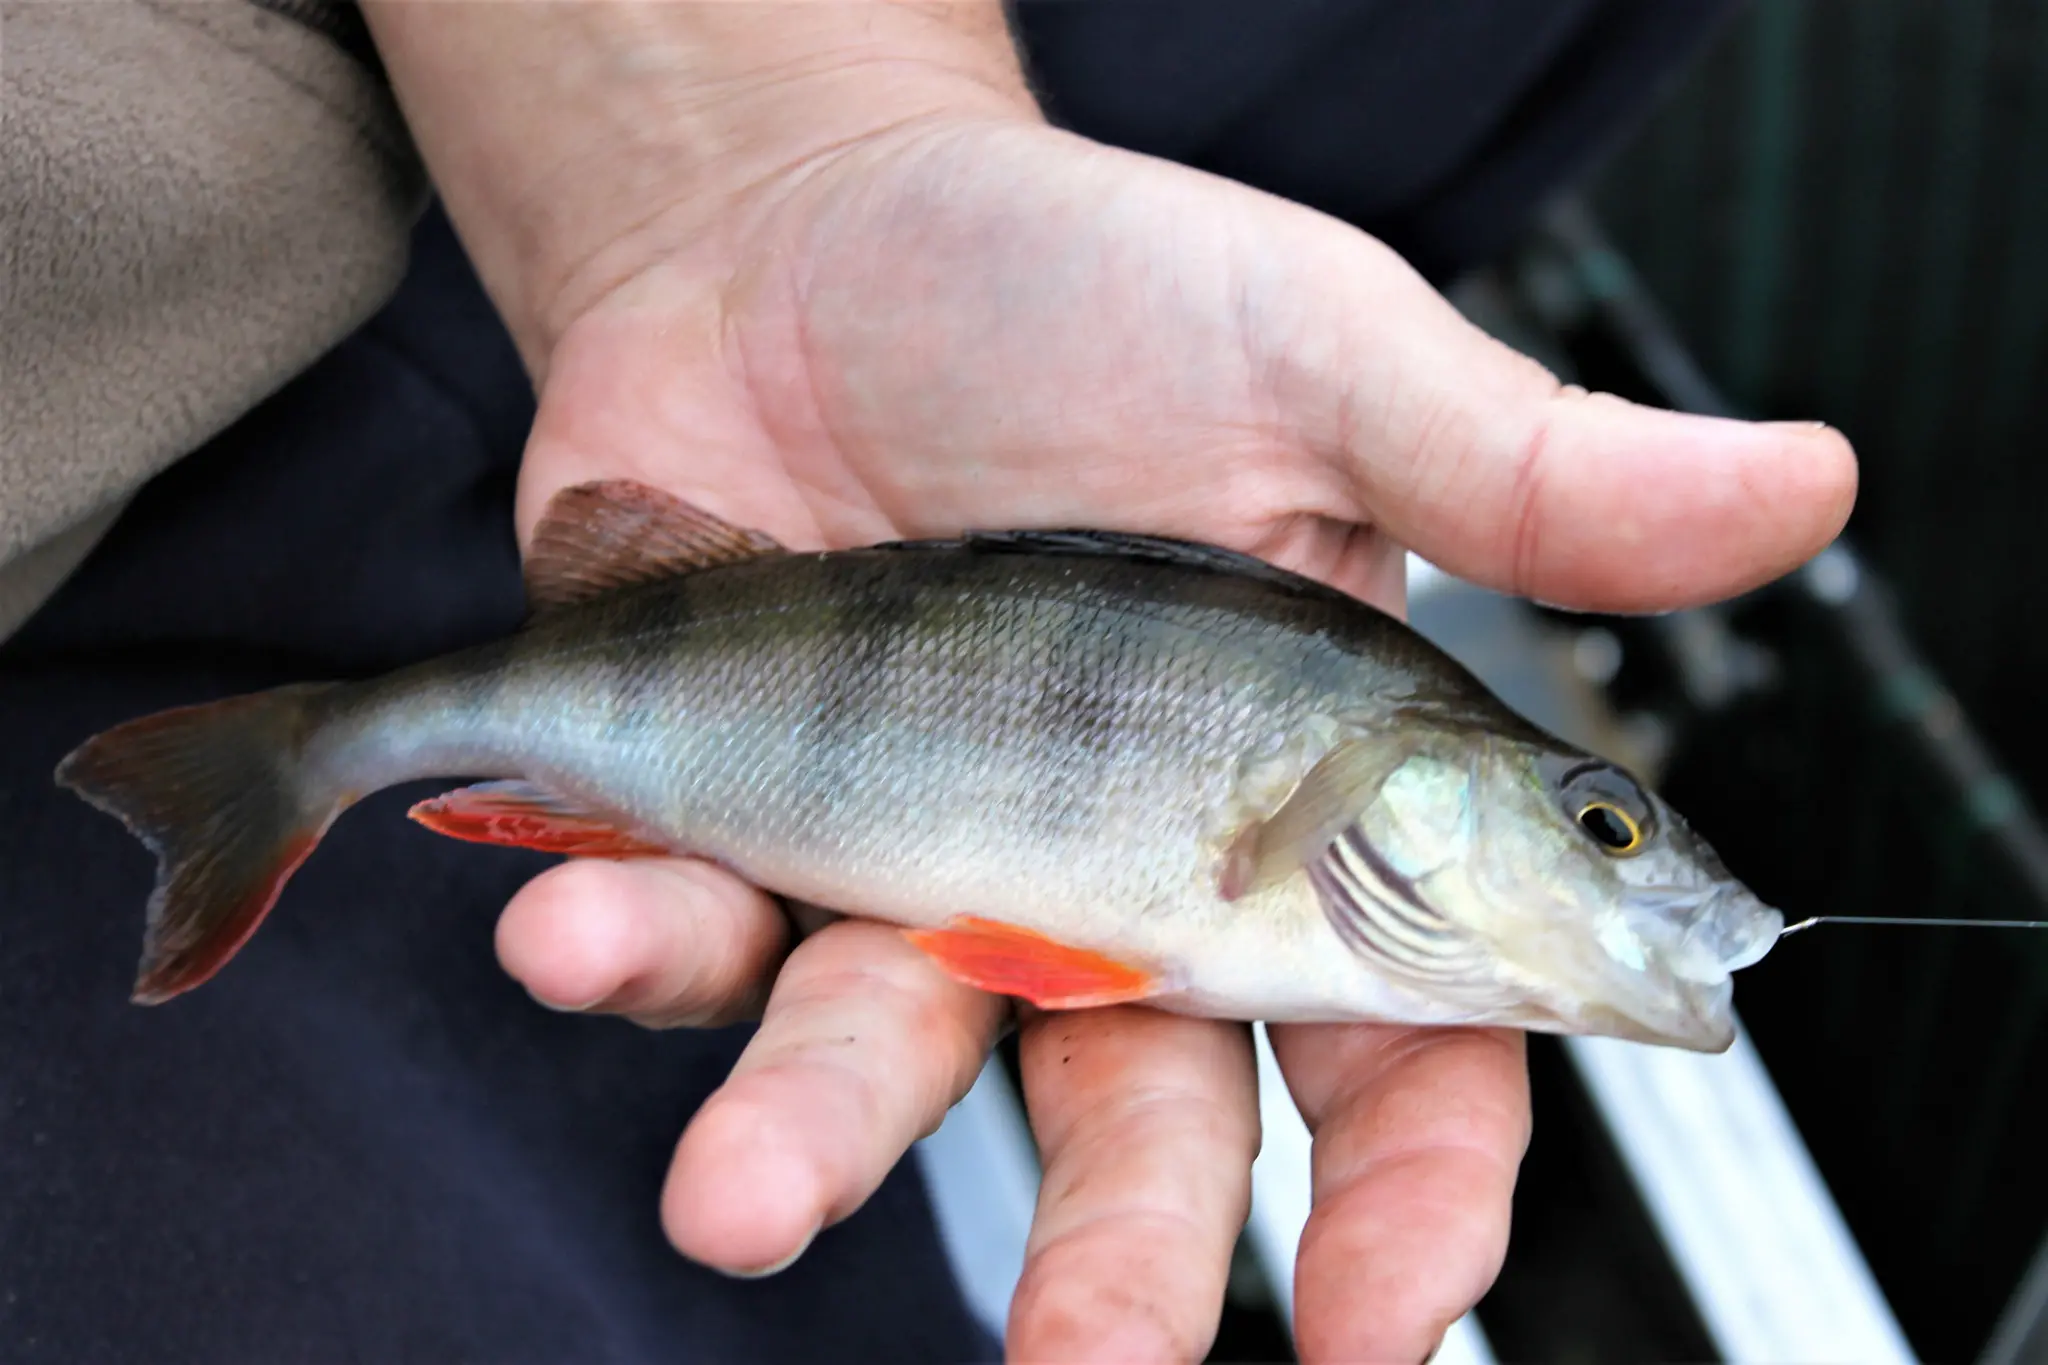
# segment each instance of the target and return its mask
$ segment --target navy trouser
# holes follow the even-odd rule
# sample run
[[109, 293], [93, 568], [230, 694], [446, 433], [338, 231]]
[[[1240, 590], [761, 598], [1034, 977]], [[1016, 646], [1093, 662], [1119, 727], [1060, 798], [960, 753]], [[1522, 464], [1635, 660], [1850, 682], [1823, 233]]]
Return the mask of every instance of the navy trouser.
[[[142, 712], [298, 679], [363, 675], [513, 629], [522, 610], [510, 501], [532, 400], [510, 345], [438, 213], [421, 224], [411, 274], [389, 307], [302, 377], [147, 488], [78, 575], [0, 654], [0, 1358], [11, 1362], [232, 1361], [510, 1362], [967, 1360], [997, 1354], [955, 1291], [912, 1163], [782, 1276], [735, 1283], [677, 1257], [658, 1230], [656, 1197], [674, 1138], [738, 1053], [745, 1031], [648, 1033], [622, 1022], [542, 1011], [495, 966], [491, 926], [508, 895], [547, 860], [440, 840], [400, 818], [425, 787], [372, 797], [338, 824], [231, 969], [200, 991], [153, 1011], [127, 1005], [151, 860], [120, 826], [52, 786], [53, 764], [86, 734]], [[1022, 22], [1038, 83], [1058, 119], [1093, 135], [1217, 170], [1334, 211], [1379, 232], [1439, 279], [1504, 244], [1535, 202], [1619, 131], [1702, 32], [1720, 0], [1422, 0], [1278, 4], [1026, 5]]]

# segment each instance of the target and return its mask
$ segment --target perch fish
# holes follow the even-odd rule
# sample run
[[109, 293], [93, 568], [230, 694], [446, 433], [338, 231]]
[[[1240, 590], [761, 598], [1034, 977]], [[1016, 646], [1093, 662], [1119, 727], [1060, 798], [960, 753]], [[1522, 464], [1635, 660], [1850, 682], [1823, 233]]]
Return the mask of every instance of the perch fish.
[[770, 892], [893, 924], [959, 980], [1056, 1010], [1123, 1002], [1228, 1019], [1510, 1026], [1718, 1051], [1732, 1043], [1731, 973], [1762, 958], [1784, 927], [1672, 808], [1628, 773], [1529, 724], [1404, 623], [1338, 591], [1244, 555], [1187, 542], [1118, 533], [1013, 531], [802, 554], [639, 484], [607, 481], [566, 490], [549, 506], [527, 565], [533, 616], [517, 634], [365, 681], [299, 684], [134, 719], [90, 739], [61, 762], [58, 781], [124, 822], [159, 858], [135, 1000], [157, 1003], [206, 981], [245, 943], [334, 819], [367, 793], [420, 778], [479, 781], [414, 807], [413, 819], [454, 837], [609, 859], [678, 853], [714, 860]]

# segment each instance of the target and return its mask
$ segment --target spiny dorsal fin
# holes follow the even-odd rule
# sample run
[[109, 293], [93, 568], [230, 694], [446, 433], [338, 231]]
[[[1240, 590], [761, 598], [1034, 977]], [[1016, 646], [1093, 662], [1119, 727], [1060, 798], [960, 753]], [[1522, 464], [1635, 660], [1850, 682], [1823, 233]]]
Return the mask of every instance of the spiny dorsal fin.
[[607, 480], [566, 487], [552, 498], [537, 529], [524, 571], [529, 602], [537, 612], [578, 602], [627, 586], [787, 551], [764, 533], [735, 526], [668, 493], [631, 480]]

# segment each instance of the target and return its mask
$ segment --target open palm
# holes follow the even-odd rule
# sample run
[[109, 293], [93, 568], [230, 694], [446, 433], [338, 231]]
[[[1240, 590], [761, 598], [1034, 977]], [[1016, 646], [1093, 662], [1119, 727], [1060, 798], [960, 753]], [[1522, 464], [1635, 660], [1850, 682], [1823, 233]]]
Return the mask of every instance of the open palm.
[[[1629, 610], [1676, 607], [1737, 591], [1789, 569], [1838, 531], [1854, 491], [1852, 458], [1833, 432], [1684, 418], [1560, 388], [1541, 368], [1476, 332], [1389, 251], [1344, 225], [1243, 187], [1034, 125], [965, 119], [911, 123], [784, 171], [705, 227], [686, 205], [646, 222], [571, 281], [521, 481], [522, 534], [557, 488], [594, 477], [639, 477], [802, 548], [983, 527], [1090, 526], [1186, 536], [1248, 551], [1399, 610], [1403, 546], [1476, 581], [1560, 603]], [[505, 965], [543, 1000], [676, 1026], [766, 1012], [734, 1075], [683, 1135], [663, 1202], [669, 1236], [690, 1256], [738, 1273], [779, 1265], [858, 1204], [971, 1083], [1008, 1008], [953, 982], [885, 927], [837, 921], [790, 948], [786, 916], [770, 899], [705, 863], [569, 864], [534, 881], [505, 913], [498, 942]], [[1253, 1056], [1245, 1027], [1119, 1008], [1025, 1018], [1021, 1040], [1028, 1105], [1047, 1171], [1009, 1337], [1016, 1358], [1194, 1359], [1213, 1333], [1258, 1142]], [[1315, 1138], [1315, 1207], [1298, 1261], [1297, 1328], [1305, 1359], [1419, 1359], [1497, 1272], [1530, 1115], [1519, 1034], [1377, 1026], [1276, 1027], [1273, 1043]]]

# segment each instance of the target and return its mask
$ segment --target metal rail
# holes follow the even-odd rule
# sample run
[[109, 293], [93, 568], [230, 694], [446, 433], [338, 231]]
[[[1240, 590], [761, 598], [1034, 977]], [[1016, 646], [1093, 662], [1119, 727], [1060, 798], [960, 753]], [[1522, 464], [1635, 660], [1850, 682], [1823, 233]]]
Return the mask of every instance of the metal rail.
[[2002, 1314], [1977, 1365], [2035, 1365], [2048, 1360], [2048, 1238], [2044, 1240], [2029, 1269], [2021, 1280], [2013, 1297]]
[[1788, 1361], [1883, 1365], [1915, 1358], [1746, 1033], [1718, 1057], [1649, 1048], [1598, 1038], [1568, 1038], [1567, 1051], [1605, 1119], [1701, 1317], [1725, 1359], [1736, 1362]]

